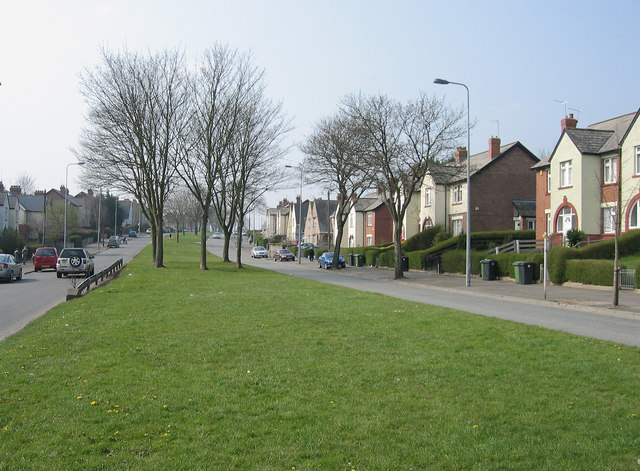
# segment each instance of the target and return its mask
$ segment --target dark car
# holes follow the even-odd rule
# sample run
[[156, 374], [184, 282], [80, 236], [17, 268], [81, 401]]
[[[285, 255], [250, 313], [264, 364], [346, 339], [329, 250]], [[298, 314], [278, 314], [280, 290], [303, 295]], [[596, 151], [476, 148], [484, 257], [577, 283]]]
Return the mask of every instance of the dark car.
[[34, 269], [36, 272], [45, 269], [56, 269], [57, 251], [55, 247], [40, 247], [36, 249], [33, 258]]
[[279, 249], [275, 254], [274, 256], [274, 260], [277, 261], [295, 261], [295, 255], [288, 249]]
[[[332, 266], [334, 258], [334, 252], [325, 252], [318, 258], [319, 268], [323, 268], [328, 269]], [[337, 268], [345, 268], [346, 264], [343, 256], [339, 256], [337, 264]]]
[[0, 254], [0, 278], [10, 282], [14, 280], [21, 280], [23, 271], [22, 270], [22, 264], [18, 263], [15, 259], [13, 255], [9, 254]]
[[129, 233], [128, 232], [130, 238], [137, 238], [137, 232], [133, 230], [130, 230]]
[[118, 236], [111, 236], [108, 241], [107, 244], [107, 248], [114, 247], [114, 248], [118, 248], [120, 245]]

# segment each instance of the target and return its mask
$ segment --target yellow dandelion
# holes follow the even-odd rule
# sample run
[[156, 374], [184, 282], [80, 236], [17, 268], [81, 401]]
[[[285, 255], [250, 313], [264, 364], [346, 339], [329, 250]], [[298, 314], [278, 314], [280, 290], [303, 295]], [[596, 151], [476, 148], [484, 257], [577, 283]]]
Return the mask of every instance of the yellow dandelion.
[[3, 428], [3, 431], [6, 432], [8, 431], [8, 426], [5, 425]]
[[163, 407], [165, 409], [169, 406], [166, 404], [164, 404]]
[[632, 412], [631, 417], [638, 417], [638, 414], [634, 413], [633, 414]]
[[475, 424], [476, 425], [473, 425], [474, 430], [475, 429], [479, 428], [479, 425]]
[[76, 398], [77, 400], [81, 400], [82, 398], [82, 396], [77, 396]]
[[119, 431], [115, 431], [114, 434], [114, 435], [118, 435], [119, 433]]
[[98, 403], [97, 401], [93, 401], [89, 404], [92, 406], [94, 406], [98, 404]]
[[334, 404], [336, 403], [332, 400], [331, 402], [330, 400], [330, 404]]

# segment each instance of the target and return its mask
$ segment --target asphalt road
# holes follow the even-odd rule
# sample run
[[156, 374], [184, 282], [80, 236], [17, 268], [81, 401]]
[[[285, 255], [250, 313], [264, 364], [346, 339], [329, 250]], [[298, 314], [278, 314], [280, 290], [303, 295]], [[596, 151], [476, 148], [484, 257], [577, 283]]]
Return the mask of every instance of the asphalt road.
[[[31, 263], [24, 266], [23, 279], [9, 283], [0, 282], [0, 340], [20, 330], [30, 322], [39, 317], [55, 306], [65, 301], [68, 289], [73, 287], [71, 279], [67, 277], [58, 279], [54, 270], [34, 272]], [[128, 243], [122, 245], [118, 248], [101, 248], [99, 252], [95, 253], [95, 269], [96, 273], [106, 268], [121, 258], [126, 262], [134, 256], [145, 246], [151, 242], [150, 237], [145, 234], [137, 238], [128, 238]], [[87, 248], [92, 254], [98, 250], [95, 245]]]
[[[507, 282], [490, 285], [492, 292], [483, 292], [482, 281], [472, 280], [477, 289], [470, 291], [461, 280], [454, 277], [441, 277], [438, 287], [427, 277], [415, 272], [408, 272], [405, 281], [394, 281], [392, 270], [348, 267], [337, 272], [319, 269], [317, 264], [306, 260], [291, 262], [275, 262], [272, 258], [262, 259], [251, 259], [248, 245], [243, 252], [243, 264], [254, 265], [284, 274], [360, 290], [378, 293], [417, 302], [434, 305], [570, 333], [581, 336], [611, 341], [622, 344], [640, 347], [640, 314], [617, 312], [610, 309], [589, 309], [585, 306], [518, 297], [515, 288], [522, 286]], [[218, 256], [221, 252], [222, 241], [210, 239], [208, 243], [209, 250]], [[564, 288], [568, 296], [581, 292]], [[235, 260], [235, 250], [229, 255]], [[557, 296], [563, 295], [558, 287]], [[539, 285], [530, 289], [541, 289]], [[639, 295], [634, 295], [637, 302]]]

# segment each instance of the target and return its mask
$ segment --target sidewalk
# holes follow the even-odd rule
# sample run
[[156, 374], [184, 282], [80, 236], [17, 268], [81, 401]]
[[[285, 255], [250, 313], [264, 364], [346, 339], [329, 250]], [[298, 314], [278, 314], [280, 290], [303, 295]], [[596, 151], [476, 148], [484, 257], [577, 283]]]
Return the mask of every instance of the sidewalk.
[[[472, 277], [469, 288], [465, 286], [465, 276], [457, 274], [438, 274], [432, 271], [411, 270], [405, 273], [405, 278], [396, 282], [428, 286], [429, 288], [474, 295], [523, 302], [530, 304], [549, 305], [567, 307], [604, 315], [640, 319], [640, 294], [639, 290], [630, 291], [626, 290], [619, 290], [619, 307], [613, 307], [613, 288], [569, 283], [560, 286], [548, 284], [547, 289], [546, 300], [544, 296], [544, 287], [542, 283], [528, 284], [517, 284], [514, 280], [507, 278], [491, 281], [486, 281], [478, 277]], [[341, 274], [360, 277], [373, 280], [381, 281], [394, 279], [394, 270], [389, 268], [357, 267], [348, 266], [345, 270], [341, 270]]]

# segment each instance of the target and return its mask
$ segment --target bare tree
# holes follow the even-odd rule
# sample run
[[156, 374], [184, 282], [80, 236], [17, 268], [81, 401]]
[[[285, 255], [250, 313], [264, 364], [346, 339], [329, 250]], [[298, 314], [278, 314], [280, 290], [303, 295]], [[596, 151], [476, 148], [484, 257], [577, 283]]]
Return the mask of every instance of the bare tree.
[[386, 205], [390, 211], [394, 225], [395, 271], [395, 279], [403, 278], [402, 261], [402, 222], [413, 195], [419, 188], [427, 172], [438, 166], [445, 156], [446, 152], [455, 147], [456, 143], [466, 131], [460, 124], [463, 115], [462, 111], [453, 111], [445, 106], [444, 101], [421, 94], [418, 99], [405, 105], [394, 101], [383, 95], [375, 96], [349, 96], [343, 99], [342, 110], [356, 121], [367, 148], [365, 156], [368, 165], [375, 170], [375, 183], [382, 192]]
[[279, 160], [286, 150], [282, 145], [282, 139], [291, 129], [291, 125], [284, 115], [281, 104], [276, 104], [266, 98], [261, 79], [255, 82], [252, 77], [261, 78], [262, 74], [254, 75], [256, 71], [248, 70], [247, 75], [250, 79], [247, 83], [250, 87], [245, 96], [234, 142], [231, 163], [233, 182], [232, 200], [236, 211], [237, 229], [236, 259], [238, 268], [242, 268], [241, 256], [242, 238], [245, 217], [262, 198], [267, 191], [272, 188], [281, 171], [278, 165]]
[[239, 98], [242, 92], [239, 82], [239, 68], [248, 58], [239, 56], [234, 50], [218, 45], [204, 52], [198, 69], [191, 78], [192, 103], [189, 122], [182, 148], [182, 157], [179, 163], [179, 175], [200, 206], [201, 248], [200, 255], [200, 269], [207, 270], [206, 229], [210, 214], [214, 191], [220, 177], [220, 170], [228, 156], [234, 133], [237, 120]]
[[[371, 168], [362, 158], [365, 154], [365, 148], [361, 145], [363, 141], [358, 134], [357, 122], [342, 111], [337, 114], [320, 121], [316, 124], [313, 134], [299, 147], [307, 156], [304, 162], [304, 168], [309, 172], [327, 176], [323, 182], [326, 190], [336, 189], [339, 197], [338, 206], [336, 213], [336, 242], [334, 252], [334, 260], [339, 259], [344, 228], [350, 213], [359, 198], [374, 185], [374, 176]], [[335, 263], [330, 267], [335, 270], [339, 264]]]
[[21, 172], [18, 176], [16, 181], [16, 185], [20, 187], [22, 194], [27, 195], [33, 194], [36, 188], [35, 179], [34, 177], [26, 172]]
[[174, 190], [168, 199], [165, 205], [165, 219], [169, 222], [174, 224], [176, 229], [176, 242], [179, 242], [179, 238], [180, 232], [183, 228], [189, 217], [189, 212], [192, 206], [193, 196], [190, 191], [185, 188], [179, 188]]
[[144, 56], [129, 52], [113, 53], [101, 48], [102, 63], [93, 70], [87, 69], [81, 77], [81, 89], [89, 108], [86, 127], [82, 133], [78, 157], [84, 164], [85, 178], [101, 186], [115, 188], [134, 195], [141, 205], [142, 211], [151, 225], [154, 263], [156, 267], [163, 267], [163, 224], [164, 204], [171, 190], [176, 169], [175, 161], [179, 150], [180, 139], [186, 124], [187, 92], [182, 53], [173, 50]]

